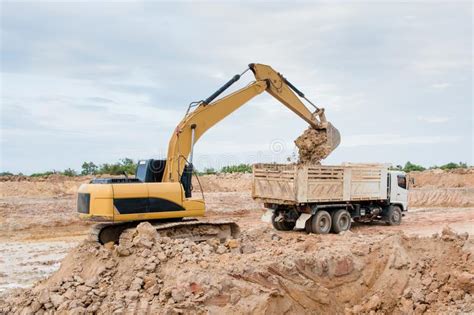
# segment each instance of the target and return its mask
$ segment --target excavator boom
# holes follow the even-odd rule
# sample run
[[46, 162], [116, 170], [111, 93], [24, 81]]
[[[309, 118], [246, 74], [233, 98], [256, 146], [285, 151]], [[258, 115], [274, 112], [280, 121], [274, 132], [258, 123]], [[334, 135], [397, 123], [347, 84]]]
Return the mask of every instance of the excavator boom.
[[[197, 103], [193, 111], [188, 110], [185, 116], [176, 128], [169, 142], [167, 161], [164, 173], [163, 181], [176, 182], [180, 181], [183, 170], [193, 149], [194, 145], [205, 132], [227, 116], [256, 96], [266, 91], [308, 123], [312, 128], [326, 131], [328, 145], [332, 151], [340, 144], [340, 136], [338, 130], [331, 125], [325, 118], [324, 109], [318, 108], [306, 98], [304, 94], [279, 73], [267, 65], [259, 64], [250, 64], [249, 68], [255, 76], [256, 81], [220, 99], [214, 101], [218, 96], [239, 79], [241, 75], [237, 75], [207, 99]], [[308, 109], [299, 97], [306, 99], [315, 109], [314, 113]]]

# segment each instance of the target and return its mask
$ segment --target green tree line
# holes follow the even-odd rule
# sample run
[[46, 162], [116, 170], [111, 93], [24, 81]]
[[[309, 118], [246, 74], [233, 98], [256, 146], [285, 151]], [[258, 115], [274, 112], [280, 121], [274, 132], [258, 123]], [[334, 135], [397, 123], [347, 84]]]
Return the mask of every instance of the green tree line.
[[447, 170], [463, 168], [468, 168], [468, 167], [467, 163], [461, 162], [457, 163], [451, 162], [443, 165], [437, 166], [432, 166], [427, 168], [421, 165], [416, 164], [412, 163], [408, 160], [404, 166], [398, 165], [390, 169], [401, 170], [406, 172], [417, 171], [423, 171], [427, 169], [438, 169]]
[[[106, 163], [97, 165], [93, 162], [83, 162], [81, 169], [79, 172], [71, 168], [68, 168], [62, 171], [58, 171], [54, 170], [50, 171], [34, 173], [28, 176], [33, 177], [39, 177], [48, 176], [53, 174], [57, 174], [67, 176], [92, 175], [122, 175], [124, 174], [131, 175], [135, 173], [136, 166], [136, 162], [132, 159], [128, 158], [124, 158], [115, 163]], [[0, 176], [11, 175], [15, 175], [10, 172], [1, 172]], [[24, 175], [20, 173], [16, 175]]]
[[197, 171], [198, 175], [205, 175], [221, 173], [251, 173], [252, 171], [252, 165], [250, 164], [243, 164], [242, 162], [242, 164], [226, 166], [222, 167], [219, 171], [213, 168], [204, 168], [203, 171]]
[[[137, 164], [133, 159], [128, 158], [124, 158], [115, 163], [106, 163], [97, 165], [93, 162], [84, 162], [79, 172], [73, 169], [69, 168], [62, 171], [50, 171], [34, 173], [28, 176], [33, 177], [41, 177], [56, 174], [67, 176], [92, 175], [121, 175], [125, 174], [130, 175], [134, 175]], [[453, 162], [438, 166], [425, 167], [421, 165], [415, 164], [407, 161], [404, 166], [400, 165], [390, 168], [396, 170], [401, 170], [406, 172], [417, 171], [423, 171], [427, 169], [440, 169], [447, 170], [463, 168], [468, 168], [467, 163], [461, 162], [457, 163]], [[209, 168], [205, 168], [202, 170], [196, 170], [197, 175], [205, 175], [223, 173], [252, 173], [252, 164], [243, 164], [225, 166], [219, 169]], [[0, 172], [0, 176], [15, 175], [12, 172]], [[22, 173], [18, 173], [17, 175], [23, 175]]]

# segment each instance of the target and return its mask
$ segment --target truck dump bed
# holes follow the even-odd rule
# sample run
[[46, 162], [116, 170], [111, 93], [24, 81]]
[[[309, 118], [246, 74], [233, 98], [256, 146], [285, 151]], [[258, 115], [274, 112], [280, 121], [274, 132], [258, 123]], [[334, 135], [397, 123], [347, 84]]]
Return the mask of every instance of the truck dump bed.
[[344, 164], [339, 166], [282, 164], [254, 164], [253, 169], [253, 176], [252, 195], [254, 199], [266, 203], [289, 204], [312, 203], [365, 200], [382, 200], [387, 199], [387, 165], [379, 164]]

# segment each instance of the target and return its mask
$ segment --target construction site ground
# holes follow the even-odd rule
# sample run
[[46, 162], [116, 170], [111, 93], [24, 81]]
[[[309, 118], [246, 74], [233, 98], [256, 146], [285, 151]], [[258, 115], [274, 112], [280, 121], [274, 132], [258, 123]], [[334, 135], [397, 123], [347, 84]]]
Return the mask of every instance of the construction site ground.
[[[474, 169], [450, 171], [433, 170], [412, 173], [416, 183], [409, 195], [410, 207], [400, 226], [388, 226], [380, 223], [354, 224], [350, 232], [337, 235], [309, 235], [301, 231], [279, 232], [260, 220], [263, 206], [251, 199], [251, 174], [228, 174], [201, 176], [201, 181], [207, 206], [207, 217], [214, 219], [232, 219], [239, 224], [243, 234], [234, 242], [223, 244], [198, 244], [169, 240], [158, 241], [145, 225], [142, 232], [130, 236], [133, 241], [127, 249], [127, 255], [122, 255], [120, 247], [108, 248], [83, 242], [91, 225], [76, 218], [75, 193], [78, 186], [91, 177], [67, 177], [51, 175], [47, 178], [5, 177], [0, 178], [0, 313], [28, 311], [50, 312], [65, 311], [80, 313], [93, 311], [105, 313], [139, 311], [170, 313], [188, 312], [283, 313], [287, 312], [308, 313], [332, 311], [338, 313], [402, 312], [429, 313], [474, 312], [473, 292], [474, 288]], [[135, 268], [134, 276], [124, 272], [128, 268]], [[194, 182], [195, 194], [200, 194], [199, 184]], [[106, 271], [98, 271], [100, 265], [107, 265]], [[147, 240], [160, 244], [149, 247]], [[87, 265], [96, 267], [92, 271]], [[79, 291], [84, 290], [86, 298]]]

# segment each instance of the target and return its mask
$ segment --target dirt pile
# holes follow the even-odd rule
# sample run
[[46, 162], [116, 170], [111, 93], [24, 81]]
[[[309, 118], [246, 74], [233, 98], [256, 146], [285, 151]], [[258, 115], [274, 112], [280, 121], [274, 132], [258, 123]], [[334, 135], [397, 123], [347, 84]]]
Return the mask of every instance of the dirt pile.
[[409, 190], [409, 197], [408, 201], [410, 207], [470, 207], [474, 206], [474, 188], [449, 188], [431, 189], [415, 189]]
[[325, 130], [317, 130], [309, 126], [294, 142], [299, 150], [299, 163], [319, 164], [321, 160], [327, 157], [331, 152], [331, 148], [327, 144], [327, 135]]
[[474, 168], [467, 168], [465, 169], [443, 170], [439, 169], [435, 169], [422, 171], [418, 171], [410, 172], [409, 176], [414, 179], [415, 183], [412, 187], [417, 188], [465, 188], [474, 188]]
[[401, 234], [363, 236], [348, 232], [342, 235], [329, 235], [323, 236], [288, 233], [277, 233], [266, 227], [252, 228], [242, 232], [240, 238], [222, 243], [215, 239], [200, 244], [181, 239], [160, 238], [149, 224], [143, 222], [136, 231], [122, 235], [119, 245], [101, 246], [95, 243], [85, 242], [72, 251], [64, 260], [59, 271], [31, 289], [19, 290], [0, 301], [0, 313], [68, 312], [72, 314], [125, 312], [170, 314], [181, 313], [213, 314], [232, 313], [280, 314], [289, 312], [305, 314], [318, 313], [420, 312], [450, 313], [474, 311], [473, 295], [474, 291], [474, 243], [464, 235], [458, 235], [447, 229], [431, 238], [409, 238]]
[[[85, 176], [71, 177], [55, 174], [42, 177], [12, 176], [0, 176], [0, 197], [29, 196], [66, 196], [75, 194], [80, 184], [89, 182], [94, 176]], [[474, 168], [460, 169], [446, 171], [438, 169], [419, 172], [410, 172], [410, 177], [414, 178], [415, 184], [411, 187], [416, 188], [436, 189], [434, 188], [474, 188]], [[230, 192], [251, 191], [252, 174], [232, 173], [230, 174], [222, 174], [204, 175], [199, 177], [204, 192]], [[325, 157], [324, 152], [324, 146], [317, 146], [324, 143], [325, 139], [325, 135], [313, 129], [309, 128], [295, 142], [300, 149], [300, 161], [319, 161]], [[196, 192], [200, 191], [200, 185], [194, 176], [193, 178], [193, 186]], [[113, 177], [108, 175], [101, 175], [97, 177]]]
[[38, 180], [18, 180], [18, 179], [7, 181], [0, 181], [0, 197], [25, 196], [49, 196], [53, 197], [72, 195], [76, 193], [78, 188], [81, 184], [90, 181], [82, 177], [74, 178], [69, 177], [69, 178], [44, 179]]
[[251, 191], [252, 179], [252, 173], [223, 173], [222, 174], [218, 174], [199, 176], [199, 182], [194, 175], [193, 180], [193, 192], [201, 192], [201, 185], [204, 192], [234, 192]]
[[94, 176], [90, 175], [84, 176], [67, 176], [59, 174], [53, 174], [44, 176], [31, 177], [20, 175], [14, 175], [0, 176], [0, 197], [25, 196], [60, 196], [75, 195], [78, 189], [81, 184], [90, 182], [91, 179], [96, 178], [102, 178], [119, 177], [121, 176], [107, 175], [98, 175]]

